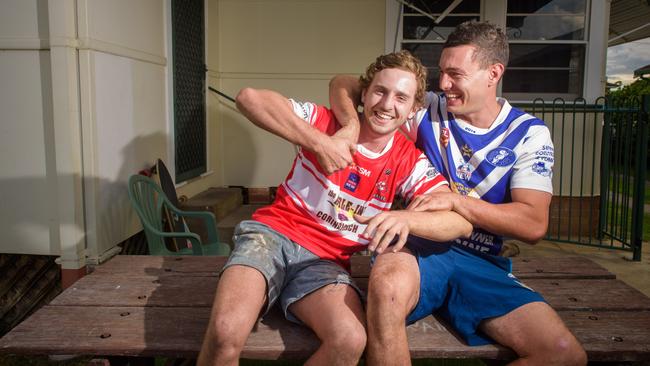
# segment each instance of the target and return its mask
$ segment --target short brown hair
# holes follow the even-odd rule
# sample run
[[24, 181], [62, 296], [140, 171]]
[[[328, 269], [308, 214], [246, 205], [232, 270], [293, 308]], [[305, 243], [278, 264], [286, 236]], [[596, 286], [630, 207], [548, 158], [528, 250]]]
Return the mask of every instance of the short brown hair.
[[449, 36], [443, 46], [443, 49], [464, 45], [470, 45], [476, 48], [471, 60], [478, 60], [480, 67], [484, 69], [493, 64], [500, 63], [506, 67], [509, 59], [509, 49], [507, 37], [503, 31], [495, 25], [487, 22], [466, 21], [457, 26]]
[[359, 81], [361, 88], [365, 90], [369, 87], [374, 78], [375, 74], [385, 69], [395, 68], [405, 70], [413, 73], [417, 82], [417, 88], [415, 96], [415, 107], [420, 107], [424, 105], [424, 97], [426, 90], [427, 70], [418, 59], [405, 49], [401, 51], [382, 55], [376, 58], [375, 62], [369, 65], [366, 70], [365, 74], [360, 76]]

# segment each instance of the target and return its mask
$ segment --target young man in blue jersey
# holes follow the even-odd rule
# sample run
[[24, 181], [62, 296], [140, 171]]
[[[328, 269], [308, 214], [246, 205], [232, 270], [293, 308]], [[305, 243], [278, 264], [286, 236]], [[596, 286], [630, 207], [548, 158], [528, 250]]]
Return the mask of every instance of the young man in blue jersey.
[[[426, 106], [403, 129], [427, 155], [431, 162], [449, 181], [454, 192], [429, 194], [415, 199], [407, 208], [412, 211], [435, 210], [453, 210], [463, 216], [476, 227], [470, 238], [446, 243], [437, 243], [410, 237], [407, 247], [397, 252], [388, 251], [378, 256], [370, 277], [367, 310], [368, 332], [367, 363], [404, 365], [410, 362], [404, 320], [410, 323], [434, 313], [440, 316], [458, 331], [468, 344], [475, 345], [497, 342], [513, 349], [520, 358], [512, 364], [557, 365], [581, 365], [586, 363], [586, 353], [555, 312], [540, 295], [516, 279], [511, 273], [510, 260], [497, 255], [504, 237], [511, 237], [533, 244], [545, 235], [552, 192], [553, 143], [544, 122], [513, 107], [504, 99], [496, 97], [497, 87], [508, 61], [508, 45], [506, 35], [491, 23], [467, 22], [458, 26], [444, 44], [439, 64], [441, 94], [428, 93]], [[339, 120], [354, 121], [359, 88], [355, 79], [339, 75], [330, 83], [330, 96], [333, 110]], [[368, 232], [372, 234], [374, 227], [369, 225]], [[388, 228], [382, 227], [382, 235]]]

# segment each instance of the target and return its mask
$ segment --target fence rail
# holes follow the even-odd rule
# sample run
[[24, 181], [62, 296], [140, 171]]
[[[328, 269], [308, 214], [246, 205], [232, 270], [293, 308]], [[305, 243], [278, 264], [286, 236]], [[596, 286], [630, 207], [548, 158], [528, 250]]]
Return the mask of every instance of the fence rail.
[[546, 236], [548, 240], [631, 251], [635, 260], [640, 260], [643, 231], [644, 202], [648, 149], [648, 114], [650, 103], [650, 95], [640, 99], [614, 100], [602, 97], [593, 104], [587, 104], [583, 98], [568, 102], [559, 98], [547, 103], [540, 98], [533, 102], [517, 106], [545, 121], [550, 130], [555, 147], [554, 186], [554, 195], [551, 206], [549, 229]]

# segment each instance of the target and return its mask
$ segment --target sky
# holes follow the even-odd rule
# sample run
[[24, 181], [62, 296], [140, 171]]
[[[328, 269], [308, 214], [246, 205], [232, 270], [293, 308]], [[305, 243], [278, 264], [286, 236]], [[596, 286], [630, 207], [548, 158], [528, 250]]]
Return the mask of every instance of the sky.
[[633, 76], [634, 70], [646, 65], [650, 64], [650, 37], [644, 39], [611, 47], [608, 47], [606, 73], [608, 82], [622, 81], [625, 86], [634, 81]]

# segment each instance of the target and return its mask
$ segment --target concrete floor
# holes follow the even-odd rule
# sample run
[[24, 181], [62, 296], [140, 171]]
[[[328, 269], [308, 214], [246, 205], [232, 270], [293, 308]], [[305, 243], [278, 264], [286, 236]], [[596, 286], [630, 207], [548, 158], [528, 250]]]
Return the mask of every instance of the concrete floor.
[[632, 256], [631, 252], [626, 252], [622, 251], [589, 247], [572, 244], [543, 241], [535, 245], [530, 245], [520, 242], [515, 241], [521, 250], [519, 256], [546, 257], [553, 257], [571, 255], [578, 255], [586, 257], [601, 265], [617, 276], [617, 278], [625, 282], [650, 297], [650, 243], [643, 243], [642, 260], [637, 262], [631, 260]]

